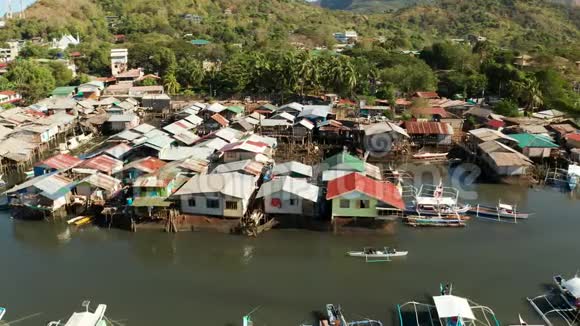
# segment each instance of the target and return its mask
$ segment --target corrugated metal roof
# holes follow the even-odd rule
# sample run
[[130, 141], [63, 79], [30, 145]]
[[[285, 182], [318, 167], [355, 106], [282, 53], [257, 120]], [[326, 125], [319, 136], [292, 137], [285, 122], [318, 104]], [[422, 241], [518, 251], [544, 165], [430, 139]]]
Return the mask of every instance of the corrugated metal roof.
[[306, 119], [301, 119], [297, 124], [301, 125], [310, 130], [312, 130], [315, 126], [312, 122]]
[[175, 140], [172, 138], [166, 135], [159, 135], [151, 138], [147, 138], [147, 139], [144, 144], [146, 146], [154, 149], [159, 150], [169, 147]]
[[318, 187], [307, 182], [303, 179], [297, 179], [286, 176], [284, 177], [276, 178], [263, 184], [260, 188], [256, 197], [261, 198], [282, 192], [289, 193], [302, 198], [316, 203], [318, 200], [319, 187]]
[[527, 148], [525, 147], [534, 148], [558, 148], [559, 146], [551, 141], [548, 137], [542, 135], [530, 134], [525, 133], [523, 134], [510, 134], [510, 137], [514, 139], [518, 142], [518, 146], [521, 148]]
[[133, 187], [150, 188], [154, 188], [167, 187], [171, 181], [173, 179], [169, 178], [160, 178], [159, 176], [155, 175], [145, 175], [147, 176], [142, 176], [137, 178], [133, 183]]
[[469, 133], [470, 134], [478, 139], [483, 142], [489, 141], [492, 140], [503, 139], [508, 140], [514, 142], [516, 142], [516, 140], [496, 130], [485, 128], [480, 128], [478, 129], [470, 130]]
[[58, 170], [71, 168], [79, 164], [82, 160], [76, 157], [66, 154], [58, 154], [34, 165], [37, 166], [43, 166]]
[[260, 176], [264, 167], [264, 164], [253, 160], [243, 160], [241, 161], [237, 161], [229, 163], [218, 165], [211, 173], [219, 173], [238, 172], [243, 171], [249, 174], [256, 176]]
[[231, 143], [232, 142], [238, 141], [243, 134], [241, 131], [228, 127], [224, 128], [222, 128], [211, 134], [212, 135], [220, 138], [226, 141]]
[[376, 199], [389, 205], [404, 210], [405, 206], [400, 193], [396, 186], [391, 183], [386, 181], [382, 182], [374, 180], [355, 172], [332, 180], [328, 183], [327, 194], [326, 198], [330, 200], [352, 192], [359, 192]]
[[296, 161], [289, 161], [291, 162], [286, 162], [275, 165], [271, 173], [275, 176], [287, 176], [291, 174], [299, 174], [305, 177], [312, 177], [313, 168], [312, 167]]
[[80, 164], [79, 167], [98, 170], [105, 173], [110, 174], [121, 170], [123, 166], [123, 162], [104, 154], [102, 154], [85, 161]]
[[132, 150], [133, 147], [125, 143], [121, 143], [111, 147], [103, 152], [117, 159], [121, 159], [125, 154]]
[[269, 119], [282, 119], [287, 120], [290, 122], [294, 122], [295, 118], [293, 115], [287, 112], [282, 112], [275, 114]]
[[248, 140], [243, 141], [230, 144], [225, 145], [225, 146], [219, 150], [223, 152], [234, 151], [244, 151], [262, 154], [267, 150], [268, 146], [269, 145], [263, 142], [259, 142]]
[[215, 174], [209, 174], [197, 175], [193, 177], [176, 192], [174, 196], [205, 193], [219, 193], [236, 198], [249, 199], [255, 190], [255, 177], [234, 172], [233, 173]]
[[220, 138], [212, 138], [214, 139], [210, 139], [202, 141], [196, 144], [195, 147], [203, 147], [210, 148], [215, 151], [219, 150], [229, 143], [226, 142], [226, 141]]
[[196, 126], [184, 119], [175, 122], [164, 127], [163, 126], [163, 130], [167, 131], [173, 135], [182, 133], [183, 132], [188, 131], [194, 128]]
[[125, 130], [121, 132], [110, 137], [110, 138], [115, 139], [119, 139], [124, 140], [131, 141], [140, 137], [142, 135], [131, 130]]
[[224, 117], [218, 113], [217, 113], [213, 115], [212, 114], [211, 119], [212, 119], [219, 123], [222, 127], [226, 127], [229, 125], [229, 121]]
[[379, 122], [381, 123], [376, 123], [364, 126], [364, 131], [366, 136], [370, 136], [384, 133], [393, 132], [400, 134], [406, 137], [409, 137], [407, 131], [395, 124], [391, 122]]
[[178, 166], [180, 167], [187, 170], [198, 173], [202, 173], [206, 171], [208, 165], [208, 161], [194, 158], [190, 158], [185, 160]]
[[451, 113], [450, 115], [444, 108], [438, 107], [425, 107], [423, 108], [415, 108], [411, 109], [411, 112], [414, 117], [419, 118], [425, 116], [429, 116], [438, 115], [444, 118], [451, 117]]
[[452, 127], [448, 123], [440, 122], [436, 122], [428, 121], [430, 122], [410, 121], [405, 122], [405, 126], [409, 135], [452, 135], [453, 131]]
[[289, 110], [291, 111], [302, 112], [304, 105], [301, 104], [296, 102], [292, 102], [281, 106], [277, 111], [285, 111]]
[[144, 158], [134, 161], [128, 164], [123, 167], [123, 171], [130, 169], [136, 169], [142, 171], [146, 173], [152, 173], [158, 170], [166, 164], [166, 162], [154, 157], [149, 156]]
[[183, 118], [189, 122], [195, 126], [193, 127], [200, 125], [202, 122], [203, 124], [203, 118], [200, 117], [196, 115], [193, 114]]
[[327, 117], [331, 110], [330, 106], [326, 105], [307, 105], [303, 107], [303, 109], [298, 116], [299, 117], [312, 117], [319, 118], [317, 117], [325, 118]]
[[156, 129], [155, 127], [146, 123], [143, 123], [131, 129], [133, 131], [137, 132], [141, 134], [145, 134], [151, 131]]
[[175, 161], [190, 158], [204, 159], [205, 160], [209, 158], [213, 154], [214, 150], [210, 148], [204, 147], [179, 147], [168, 147], [160, 150], [159, 155], [159, 159], [167, 161]]
[[109, 122], [130, 122], [134, 121], [138, 119], [138, 116], [134, 114], [112, 114], [114, 115], [110, 115], [108, 119]]
[[122, 188], [122, 182], [115, 178], [105, 174], [101, 173], [95, 173], [82, 180], [81, 182], [86, 182], [94, 186], [108, 191], [112, 193], [116, 192]]
[[194, 143], [200, 139], [201, 138], [194, 133], [190, 131], [185, 131], [178, 134], [174, 135], [173, 134], [173, 138], [187, 145], [190, 145]]
[[226, 108], [225, 106], [221, 105], [222, 104], [216, 102], [208, 106], [206, 109], [207, 110], [212, 112], [219, 113], [225, 110]]

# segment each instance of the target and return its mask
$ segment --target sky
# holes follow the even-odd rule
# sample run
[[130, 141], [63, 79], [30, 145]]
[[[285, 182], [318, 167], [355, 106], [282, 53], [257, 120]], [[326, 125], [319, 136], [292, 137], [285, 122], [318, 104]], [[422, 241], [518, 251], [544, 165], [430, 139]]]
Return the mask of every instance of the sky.
[[[4, 16], [7, 10], [8, 6], [8, 1], [10, 0], [0, 0], [0, 16]], [[14, 12], [19, 11], [20, 11], [20, 0], [12, 0], [12, 8]], [[34, 3], [35, 0], [22, 0], [22, 4], [26, 7], [33, 3]]]

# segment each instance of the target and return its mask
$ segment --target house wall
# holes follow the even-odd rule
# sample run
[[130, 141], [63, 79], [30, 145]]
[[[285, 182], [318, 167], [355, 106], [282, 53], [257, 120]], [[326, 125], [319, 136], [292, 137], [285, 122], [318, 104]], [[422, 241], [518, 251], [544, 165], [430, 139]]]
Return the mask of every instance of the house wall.
[[[368, 217], [373, 218], [378, 216], [378, 213], [376, 209], [377, 204], [377, 200], [369, 197], [363, 194], [357, 193], [353, 193], [332, 199], [332, 217]], [[369, 200], [369, 208], [360, 208], [357, 203], [361, 200]], [[349, 203], [349, 208], [340, 208], [340, 200], [348, 200], [350, 204]]]
[[[290, 214], [301, 215], [303, 212], [303, 200], [302, 198], [292, 194], [283, 192], [273, 193], [271, 196], [264, 196], [264, 209], [266, 213], [271, 214]], [[281, 207], [277, 207], [272, 205], [272, 199], [281, 199]], [[293, 206], [291, 204], [291, 199], [295, 201]]]
[[87, 197], [91, 195], [93, 191], [92, 187], [89, 183], [85, 182], [82, 182], [76, 186], [76, 192], [78, 195], [87, 196]]
[[126, 122], [110, 122], [111, 130], [116, 131], [121, 131], [126, 129]]
[[[198, 215], [223, 216], [223, 210], [224, 204], [222, 201], [221, 194], [217, 193], [206, 193], [202, 194], [194, 194], [184, 195], [180, 196], [181, 206], [181, 212], [189, 214]], [[219, 200], [219, 207], [215, 208], [208, 208], [206, 204], [208, 198], [214, 198]], [[195, 200], [195, 206], [190, 206], [188, 201], [192, 198], [196, 199]]]
[[523, 149], [523, 154], [531, 158], [533, 157], [538, 158], [546, 158], [550, 157], [551, 152], [551, 148], [531, 148], [527, 147]]
[[[243, 201], [242, 199], [226, 196], [225, 195], [222, 199], [223, 215], [224, 217], [241, 218], [245, 213], [247, 206], [247, 201]], [[226, 203], [227, 202], [237, 202], [237, 208], [235, 209], [228, 209]]]
[[580, 148], [580, 141], [576, 141], [571, 139], [567, 139], [566, 143], [569, 148]]
[[504, 166], [496, 169], [496, 171], [499, 175], [506, 176], [513, 176], [524, 175], [526, 172], [527, 167], [523, 166]]

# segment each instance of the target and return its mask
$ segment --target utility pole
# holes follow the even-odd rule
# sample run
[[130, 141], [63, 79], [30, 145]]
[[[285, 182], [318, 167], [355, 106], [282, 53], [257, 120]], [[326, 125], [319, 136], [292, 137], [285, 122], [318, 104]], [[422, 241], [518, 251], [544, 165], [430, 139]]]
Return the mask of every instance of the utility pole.
[[12, 5], [11, 1], [13, 0], [8, 0], [6, 16], [6, 19], [10, 19], [14, 18], [12, 16]]

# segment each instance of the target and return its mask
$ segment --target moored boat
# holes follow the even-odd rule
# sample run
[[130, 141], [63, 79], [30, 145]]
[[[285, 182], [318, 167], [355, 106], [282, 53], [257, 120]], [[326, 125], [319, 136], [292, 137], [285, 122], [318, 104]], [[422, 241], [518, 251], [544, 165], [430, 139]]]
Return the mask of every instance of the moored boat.
[[444, 287], [440, 285], [440, 295], [432, 297], [433, 304], [422, 303], [411, 301], [397, 306], [398, 315], [401, 326], [410, 325], [434, 325], [457, 326], [473, 326], [478, 325], [499, 326], [500, 324], [491, 308], [480, 305], [468, 299], [453, 295], [450, 284]]
[[6, 312], [6, 309], [2, 307], [0, 307], [0, 319], [1, 321]]
[[383, 325], [381, 321], [369, 319], [365, 319], [358, 321], [352, 321], [348, 322], [344, 316], [341, 309], [340, 305], [336, 306], [332, 304], [326, 304], [326, 312], [327, 318], [319, 321], [319, 325], [330, 326], [356, 326], [360, 325], [371, 326], [381, 326]]
[[462, 204], [458, 203], [459, 190], [451, 187], [444, 187], [441, 182], [437, 185], [423, 184], [417, 192], [413, 202], [413, 205], [406, 208], [405, 213], [411, 215], [439, 216], [463, 214], [467, 213], [471, 207], [469, 204]]
[[441, 160], [446, 159], [448, 154], [447, 152], [443, 153], [442, 153], [422, 152], [424, 153], [417, 153], [412, 155], [413, 159], [422, 160]]
[[71, 225], [80, 226], [88, 224], [92, 222], [93, 221], [93, 217], [89, 216], [77, 216], [77, 217], [70, 219], [67, 222], [67, 224]]
[[90, 302], [85, 300], [82, 304], [86, 311], [80, 312], [74, 312], [64, 325], [60, 320], [51, 322], [46, 326], [108, 326], [109, 324], [105, 316], [105, 312], [108, 307], [104, 304], [99, 304], [93, 313], [89, 309]]
[[352, 257], [375, 258], [381, 258], [400, 257], [408, 255], [408, 251], [399, 251], [393, 248], [385, 247], [381, 249], [378, 249], [367, 247], [360, 251], [351, 251], [347, 252], [347, 255]]
[[467, 213], [476, 217], [481, 217], [499, 219], [503, 218], [514, 219], [527, 219], [530, 214], [528, 213], [518, 212], [515, 205], [510, 205], [499, 202], [498, 201], [498, 205], [494, 206], [477, 205], [469, 210]]
[[456, 217], [450, 216], [443, 217], [425, 216], [416, 216], [407, 216], [403, 218], [403, 223], [410, 226], [417, 227], [465, 227], [466, 225], [465, 221], [458, 214]]
[[575, 164], [572, 164], [568, 166], [567, 175], [567, 183], [570, 190], [573, 191], [576, 189], [580, 175], [580, 166]]
[[576, 275], [570, 279], [566, 279], [559, 275], [554, 275], [553, 280], [555, 285], [555, 289], [545, 294], [540, 295], [536, 297], [527, 299], [534, 309], [546, 323], [548, 325], [553, 325], [554, 319], [556, 319], [558, 324], [564, 323], [570, 326], [577, 325], [578, 317], [580, 310], [580, 278]]

